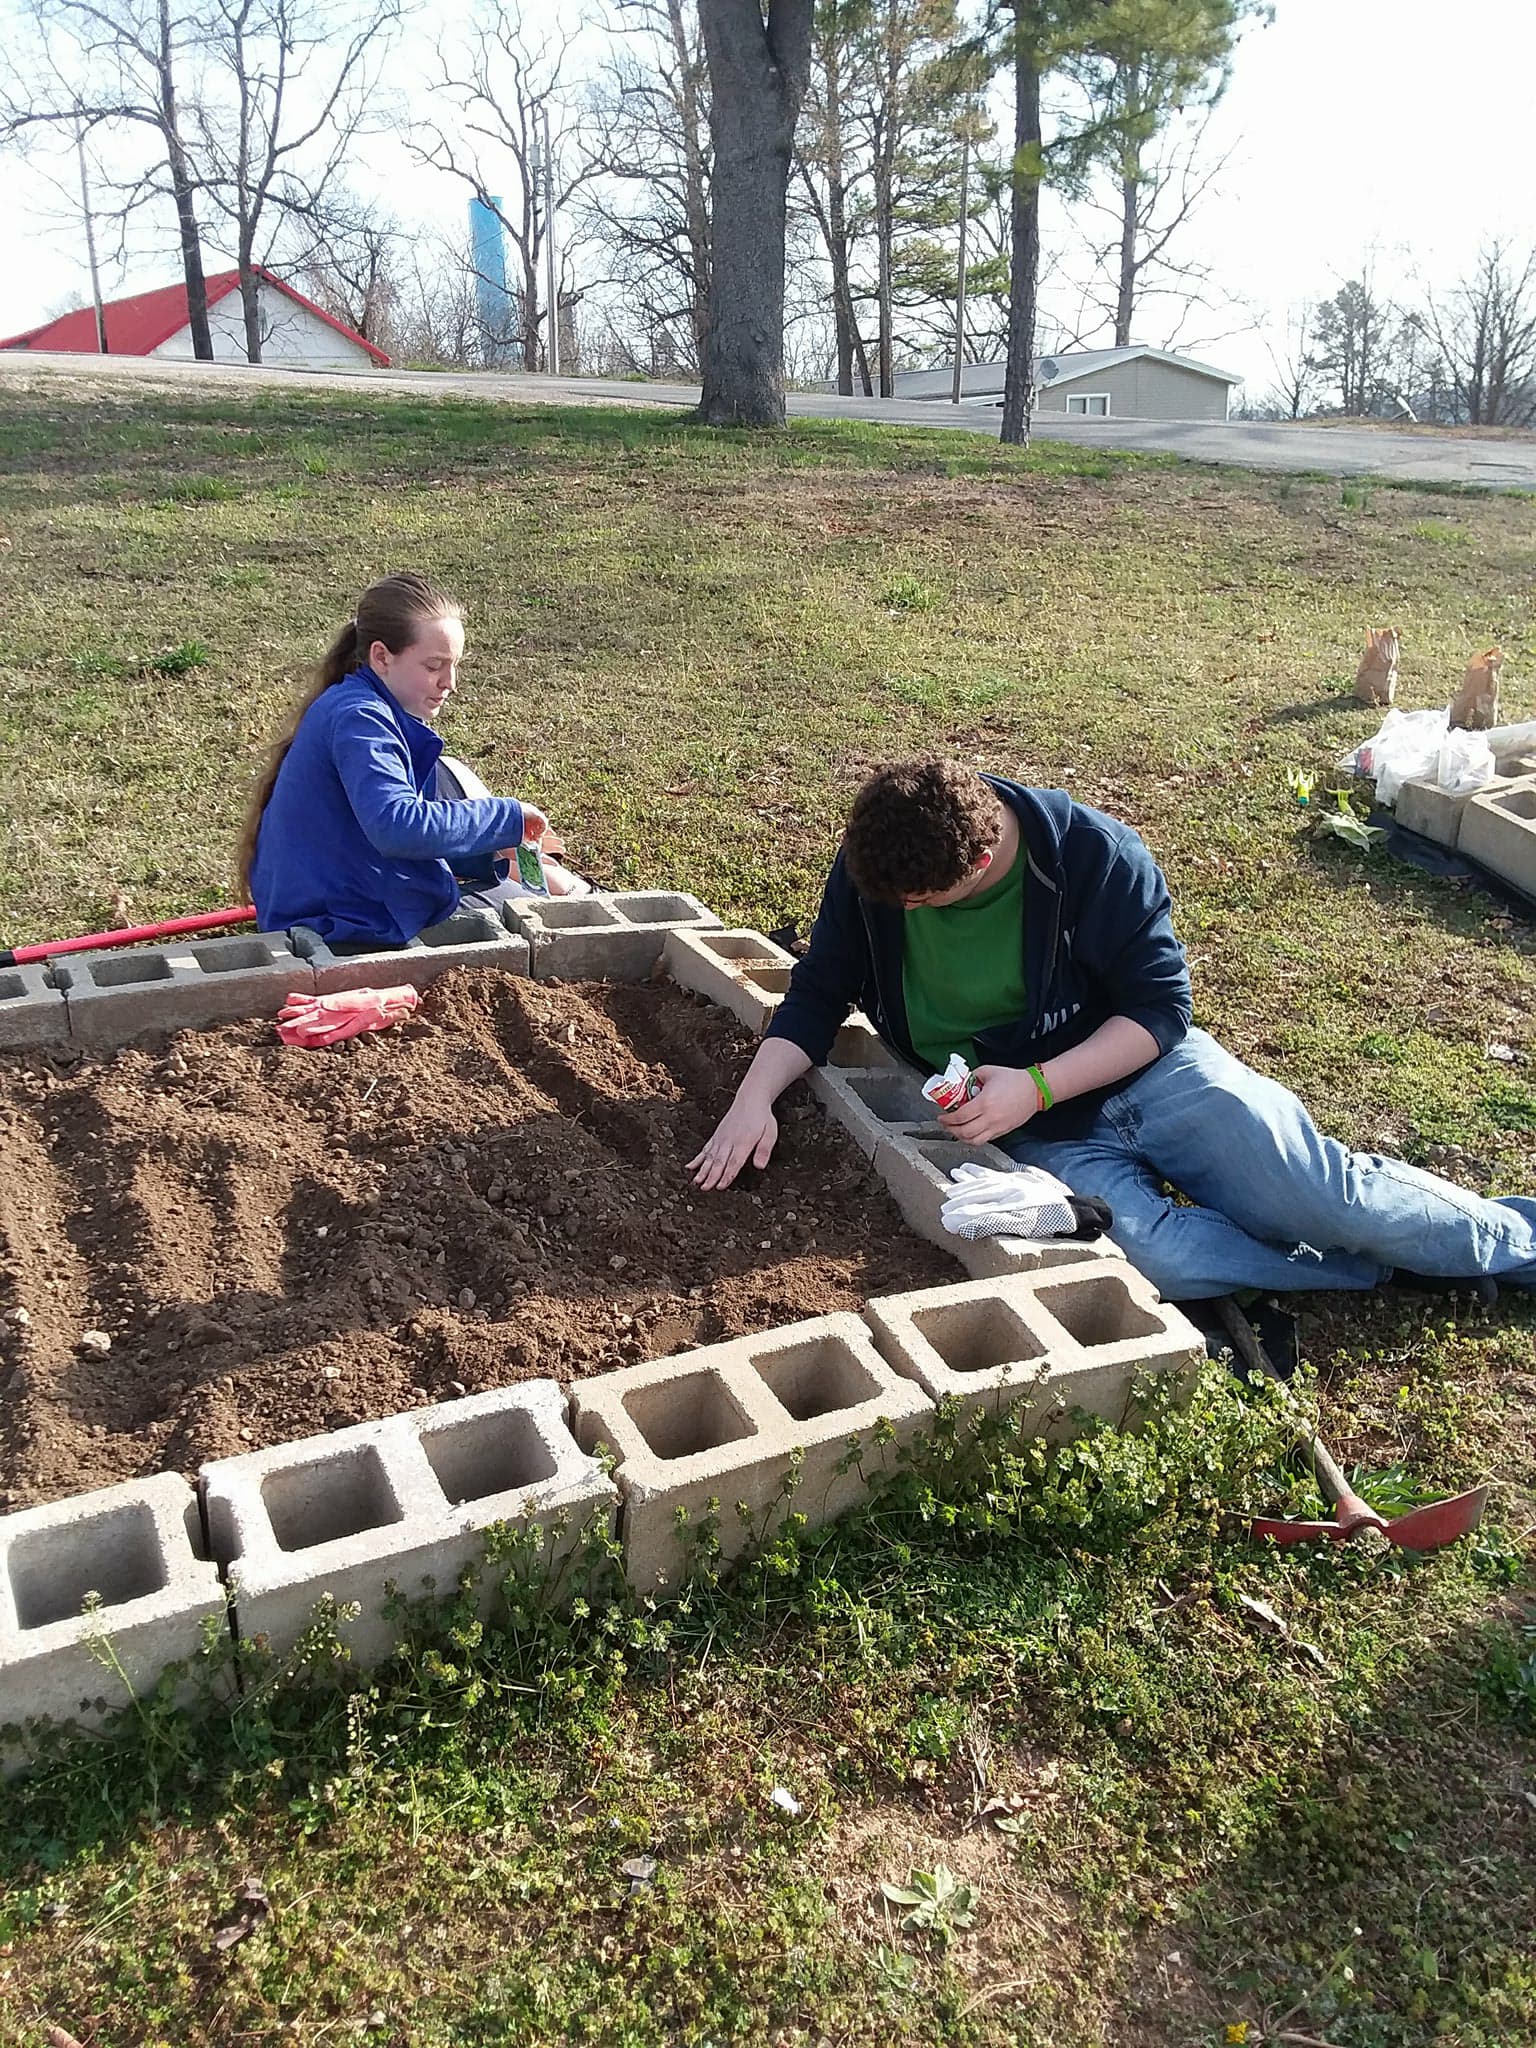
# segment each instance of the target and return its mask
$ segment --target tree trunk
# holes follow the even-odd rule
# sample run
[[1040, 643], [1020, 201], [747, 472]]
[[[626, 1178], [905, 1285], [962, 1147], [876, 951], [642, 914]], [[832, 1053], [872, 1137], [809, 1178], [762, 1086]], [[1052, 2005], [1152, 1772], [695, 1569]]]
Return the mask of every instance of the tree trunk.
[[1040, 98], [1041, 47], [1038, 9], [1032, 0], [1014, 0], [1015, 139], [1011, 176], [1009, 320], [1001, 442], [1028, 446], [1034, 394], [1034, 364], [1040, 246], [1039, 213], [1042, 132]]
[[894, 395], [893, 360], [893, 255], [894, 225], [892, 207], [892, 171], [888, 163], [877, 160], [874, 171], [877, 254], [877, 358], [880, 396], [887, 399]]
[[1137, 269], [1137, 240], [1140, 186], [1140, 176], [1128, 169], [1121, 182], [1122, 217], [1114, 330], [1114, 346], [1123, 348], [1131, 343]]
[[179, 133], [173, 66], [173, 44], [169, 0], [159, 0], [158, 14], [159, 36], [157, 63], [161, 123], [178, 222], [182, 266], [187, 295], [188, 319], [195, 360], [211, 361], [214, 357], [199, 233], [194, 204], [194, 188]]
[[237, 259], [247, 360], [252, 364], [260, 364], [262, 360], [262, 339], [260, 297], [260, 280], [255, 271], [251, 243], [243, 236]]
[[826, 170], [828, 193], [827, 244], [832, 273], [838, 393], [852, 396], [854, 334], [850, 288], [846, 212], [846, 176], [841, 99], [840, 55], [836, 27], [826, 40], [823, 58], [826, 86]]
[[768, 0], [766, 21], [760, 0], [701, 0], [700, 14], [711, 85], [710, 125], [713, 144], [710, 305], [703, 357], [703, 386], [698, 417], [707, 425], [784, 425], [783, 322], [787, 190], [793, 134], [807, 82], [813, 0]]
[[680, 105], [685, 174], [685, 209], [692, 286], [690, 312], [696, 359], [702, 363], [708, 312], [710, 265], [709, 201], [704, 163], [703, 132], [694, 50], [690, 42], [681, 0], [667, 0], [669, 29], [680, 82]]

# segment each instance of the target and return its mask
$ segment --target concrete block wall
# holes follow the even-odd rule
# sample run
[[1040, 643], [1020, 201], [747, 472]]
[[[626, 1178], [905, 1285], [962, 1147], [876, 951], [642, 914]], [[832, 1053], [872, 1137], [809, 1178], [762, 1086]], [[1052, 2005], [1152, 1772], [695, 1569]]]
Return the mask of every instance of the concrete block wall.
[[203, 1026], [245, 1016], [275, 1015], [292, 991], [312, 992], [315, 981], [307, 963], [291, 949], [287, 934], [257, 932], [165, 946], [146, 946], [56, 956], [49, 964], [52, 981], [63, 992], [70, 1040], [79, 1045], [105, 1047], [125, 1043], [145, 1033]]
[[530, 971], [527, 941], [508, 930], [492, 910], [467, 905], [439, 924], [424, 931], [403, 948], [339, 955], [312, 929], [297, 926], [292, 934], [295, 947], [313, 973], [318, 992], [325, 993], [361, 988], [407, 985], [422, 989], [454, 967], [493, 967], [507, 973], [527, 975]]
[[554, 1544], [553, 1523], [565, 1518], [568, 1547], [594, 1517], [612, 1527], [617, 1493], [596, 1462], [579, 1449], [567, 1425], [564, 1398], [553, 1381], [534, 1381], [209, 1464], [199, 1475], [211, 1549], [228, 1578], [238, 1634], [285, 1655], [307, 1629], [317, 1602], [326, 1596], [362, 1610], [338, 1628], [359, 1668], [388, 1659], [399, 1643], [397, 1624], [384, 1612], [393, 1587], [406, 1602], [452, 1594], [465, 1570], [478, 1572], [481, 1611], [493, 1613], [497, 1587], [484, 1565], [483, 1532], [493, 1523], [539, 1527]]
[[1463, 809], [1457, 845], [1460, 852], [1485, 866], [1528, 895], [1536, 898], [1536, 774], [1491, 787], [1473, 796]]
[[0, 1050], [67, 1044], [69, 1039], [68, 1015], [64, 992], [55, 985], [45, 962], [38, 962], [0, 969]]
[[[718, 1501], [721, 1556], [731, 1559], [790, 1512], [805, 1514], [812, 1527], [836, 1517], [867, 1491], [873, 1470], [889, 1460], [892, 1450], [870, 1442], [883, 1417], [904, 1443], [931, 1417], [931, 1403], [912, 1379], [895, 1374], [882, 1359], [860, 1317], [843, 1312], [578, 1382], [572, 1390], [576, 1435], [588, 1451], [606, 1444], [617, 1457], [627, 1576], [642, 1594], [679, 1583], [691, 1553], [679, 1509], [697, 1530], [712, 1498]], [[799, 1486], [786, 1500], [782, 1491], [796, 1449], [804, 1453]], [[866, 1447], [864, 1469], [838, 1470], [853, 1440]], [[750, 1510], [750, 1525], [738, 1514], [738, 1503]]]
[[[197, 1657], [209, 1619], [225, 1620], [225, 1595], [216, 1566], [204, 1555], [197, 1501], [185, 1479], [166, 1473], [0, 1518], [0, 1726], [44, 1718], [91, 1727], [155, 1686], [167, 1666]], [[8, 1771], [23, 1761], [23, 1748], [14, 1744], [0, 1760]], [[115, 1664], [103, 1660], [96, 1647], [109, 1639]]]
[[1138, 1378], [1172, 1372], [1184, 1377], [1206, 1356], [1200, 1333], [1179, 1311], [1161, 1302], [1149, 1283], [1124, 1261], [1101, 1259], [1033, 1273], [879, 1298], [866, 1305], [865, 1315], [881, 1353], [896, 1371], [910, 1375], [934, 1402], [955, 1396], [966, 1410], [1018, 1411], [1020, 1434], [1058, 1442], [1073, 1433], [1072, 1409], [1096, 1414], [1118, 1427], [1133, 1421], [1132, 1404]]
[[719, 919], [694, 897], [683, 892], [637, 891], [564, 898], [511, 898], [502, 906], [507, 928], [528, 942], [535, 978], [638, 980], [653, 972], [672, 933], [718, 929]]

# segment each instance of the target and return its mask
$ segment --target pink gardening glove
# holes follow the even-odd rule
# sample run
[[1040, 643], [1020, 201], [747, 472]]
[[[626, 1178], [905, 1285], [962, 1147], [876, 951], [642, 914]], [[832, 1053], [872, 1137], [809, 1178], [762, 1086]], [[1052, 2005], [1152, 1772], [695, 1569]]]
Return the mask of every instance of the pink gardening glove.
[[363, 988], [318, 996], [291, 993], [278, 1018], [277, 1031], [284, 1044], [311, 1048], [330, 1044], [401, 1022], [413, 1013], [419, 1000], [418, 991], [408, 984], [384, 989]]

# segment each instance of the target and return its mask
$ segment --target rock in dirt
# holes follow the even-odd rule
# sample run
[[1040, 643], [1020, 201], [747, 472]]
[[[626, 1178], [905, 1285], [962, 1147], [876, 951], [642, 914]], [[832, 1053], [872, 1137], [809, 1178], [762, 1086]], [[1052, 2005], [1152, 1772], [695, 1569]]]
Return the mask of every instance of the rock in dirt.
[[78, 1340], [77, 1349], [87, 1355], [105, 1356], [112, 1349], [112, 1339], [108, 1333], [97, 1329], [92, 1329], [84, 1332]]

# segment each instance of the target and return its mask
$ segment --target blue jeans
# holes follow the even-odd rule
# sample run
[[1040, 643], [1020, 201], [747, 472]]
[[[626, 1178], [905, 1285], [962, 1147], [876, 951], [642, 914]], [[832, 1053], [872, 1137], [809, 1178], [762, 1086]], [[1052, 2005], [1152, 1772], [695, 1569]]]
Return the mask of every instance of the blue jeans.
[[[1028, 1125], [1004, 1147], [1018, 1162], [1045, 1168], [1081, 1196], [1100, 1196], [1114, 1211], [1113, 1237], [1167, 1300], [1218, 1297], [1235, 1289], [1369, 1289], [1396, 1266], [1447, 1279], [1487, 1275], [1536, 1287], [1536, 1199], [1486, 1200], [1398, 1160], [1356, 1152], [1321, 1134], [1296, 1095], [1243, 1065], [1203, 1032], [1194, 1029], [1180, 1044], [1103, 1103], [1086, 1135], [1054, 1141], [1030, 1136]], [[1165, 1181], [1189, 1199], [1186, 1206], [1163, 1193]]]

